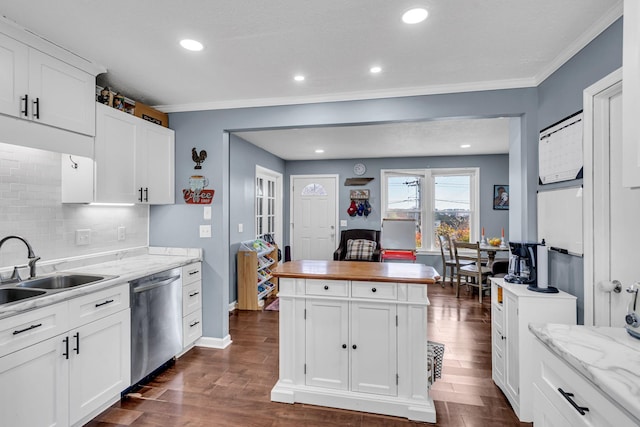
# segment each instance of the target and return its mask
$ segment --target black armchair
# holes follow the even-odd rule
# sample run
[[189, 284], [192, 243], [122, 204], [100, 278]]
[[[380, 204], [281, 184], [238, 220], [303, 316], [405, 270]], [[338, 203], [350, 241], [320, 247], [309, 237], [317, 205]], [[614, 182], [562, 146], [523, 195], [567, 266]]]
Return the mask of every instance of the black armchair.
[[508, 259], [495, 259], [492, 265], [491, 266], [491, 276], [494, 277], [498, 278], [503, 277], [507, 274], [508, 271], [509, 261]]
[[347, 248], [347, 243], [349, 240], [362, 239], [368, 240], [376, 242], [376, 247], [373, 253], [372, 259], [369, 261], [380, 262], [380, 230], [358, 229], [341, 230], [340, 244], [333, 255], [333, 259], [337, 261], [341, 261], [345, 259]]

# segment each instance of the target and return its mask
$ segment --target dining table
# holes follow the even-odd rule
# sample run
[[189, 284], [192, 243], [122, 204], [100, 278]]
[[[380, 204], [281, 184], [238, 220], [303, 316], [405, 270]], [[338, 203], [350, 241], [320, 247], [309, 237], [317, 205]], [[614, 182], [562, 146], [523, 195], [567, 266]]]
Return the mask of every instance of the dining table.
[[509, 252], [509, 248], [508, 244], [503, 246], [499, 245], [495, 246], [487, 243], [480, 243], [480, 251], [487, 253], [487, 267], [491, 267], [495, 260], [497, 252]]

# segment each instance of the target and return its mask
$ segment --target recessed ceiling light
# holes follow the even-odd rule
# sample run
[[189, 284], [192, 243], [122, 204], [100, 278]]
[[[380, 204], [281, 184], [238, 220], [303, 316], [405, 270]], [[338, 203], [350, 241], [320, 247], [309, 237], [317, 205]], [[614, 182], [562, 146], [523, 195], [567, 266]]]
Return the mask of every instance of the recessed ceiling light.
[[472, 146], [469, 144], [464, 144], [459, 146], [461, 147], [459, 148], [469, 148]]
[[370, 68], [370, 71], [372, 74], [376, 74], [381, 72], [382, 70], [383, 69], [379, 66], [374, 66]]
[[415, 8], [405, 12], [402, 16], [403, 23], [412, 24], [416, 24], [421, 22], [425, 20], [428, 16], [428, 11], [423, 8]]
[[305, 80], [305, 76], [301, 75], [295, 75], [294, 78], [294, 80], [300, 82]]
[[322, 153], [324, 153], [324, 149], [317, 149], [316, 148], [315, 153], [321, 154]]
[[201, 51], [203, 48], [203, 44], [195, 40], [189, 39], [184, 39], [180, 41], [180, 45], [184, 48], [191, 51]]

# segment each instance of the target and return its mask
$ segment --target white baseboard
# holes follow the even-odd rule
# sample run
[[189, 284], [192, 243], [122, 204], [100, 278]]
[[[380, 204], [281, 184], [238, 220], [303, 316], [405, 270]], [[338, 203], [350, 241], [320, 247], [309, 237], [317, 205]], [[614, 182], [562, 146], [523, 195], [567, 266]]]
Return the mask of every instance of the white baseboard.
[[229, 304], [229, 308], [228, 306], [229, 312], [230, 312], [234, 311], [237, 307], [237, 301], [235, 301], [230, 303]]
[[231, 337], [232, 336], [228, 335], [223, 338], [202, 337], [197, 341], [196, 346], [202, 347], [219, 349], [223, 349], [227, 347], [232, 343]]

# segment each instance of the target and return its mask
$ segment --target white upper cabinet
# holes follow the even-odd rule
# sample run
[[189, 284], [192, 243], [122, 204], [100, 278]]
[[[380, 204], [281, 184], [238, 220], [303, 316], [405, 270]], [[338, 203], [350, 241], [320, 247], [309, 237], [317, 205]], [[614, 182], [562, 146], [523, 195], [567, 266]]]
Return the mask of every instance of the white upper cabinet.
[[25, 45], [0, 33], [0, 113], [18, 117], [24, 109], [24, 102], [22, 99], [28, 91], [28, 47]]
[[624, 0], [624, 9], [623, 50], [623, 86], [624, 90], [623, 103], [623, 162], [622, 166], [623, 178], [623, 186], [628, 187], [640, 187], [640, 122], [638, 118], [640, 114], [640, 3], [636, 0]]
[[113, 203], [174, 204], [174, 180], [175, 136], [173, 130], [159, 126], [101, 104], [96, 104], [95, 175], [95, 202]]
[[85, 72], [34, 49], [29, 50], [29, 117], [41, 123], [76, 132], [89, 135], [95, 135], [95, 76]]
[[95, 111], [93, 107], [95, 100], [95, 75], [82, 70], [41, 51], [0, 33], [0, 113], [25, 120], [29, 120], [90, 136], [95, 135]]

